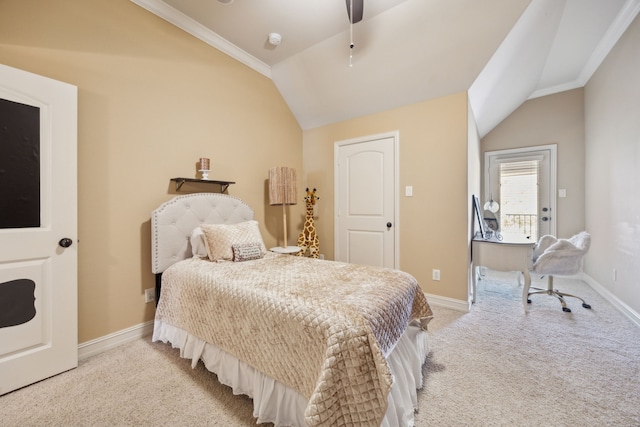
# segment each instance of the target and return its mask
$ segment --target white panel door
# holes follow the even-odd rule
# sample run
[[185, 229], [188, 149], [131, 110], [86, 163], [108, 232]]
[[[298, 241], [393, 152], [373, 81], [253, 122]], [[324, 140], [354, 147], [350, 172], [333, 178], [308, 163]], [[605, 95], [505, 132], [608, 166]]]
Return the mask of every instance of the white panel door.
[[335, 187], [336, 207], [335, 258], [340, 261], [385, 267], [396, 268], [397, 260], [396, 239], [397, 235], [396, 212], [396, 186], [397, 135], [393, 134], [336, 143], [336, 170]]
[[77, 366], [77, 161], [77, 87], [12, 68], [0, 65], [0, 395], [70, 369]]

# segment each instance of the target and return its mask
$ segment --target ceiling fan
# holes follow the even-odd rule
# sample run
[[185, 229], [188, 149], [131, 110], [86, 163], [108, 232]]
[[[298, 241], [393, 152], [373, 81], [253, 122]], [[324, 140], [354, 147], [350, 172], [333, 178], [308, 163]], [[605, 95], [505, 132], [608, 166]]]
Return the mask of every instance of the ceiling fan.
[[363, 17], [363, 0], [346, 0], [347, 11], [350, 23], [354, 24], [361, 21]]

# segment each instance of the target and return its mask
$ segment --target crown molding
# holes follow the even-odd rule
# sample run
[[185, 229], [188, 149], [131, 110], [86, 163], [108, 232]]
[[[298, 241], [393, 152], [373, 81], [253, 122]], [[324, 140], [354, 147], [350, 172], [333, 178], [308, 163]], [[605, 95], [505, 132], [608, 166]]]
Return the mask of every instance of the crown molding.
[[584, 87], [587, 81], [583, 82], [579, 79], [558, 85], [550, 87], [537, 90], [526, 99], [532, 99], [540, 97], [554, 94], [583, 87]]
[[272, 78], [271, 67], [228, 41], [198, 22], [160, 0], [129, 0], [132, 2], [190, 34], [251, 68], [269, 78]]
[[551, 87], [538, 90], [533, 93], [528, 99], [532, 99], [582, 87], [584, 87], [605, 59], [640, 11], [640, 0], [627, 0], [618, 14], [586, 62], [578, 77], [574, 81]]
[[620, 12], [610, 26], [590, 57], [587, 61], [577, 80], [584, 86], [589, 80], [598, 68], [626, 30], [633, 21], [640, 10], [640, 0], [627, 0]]

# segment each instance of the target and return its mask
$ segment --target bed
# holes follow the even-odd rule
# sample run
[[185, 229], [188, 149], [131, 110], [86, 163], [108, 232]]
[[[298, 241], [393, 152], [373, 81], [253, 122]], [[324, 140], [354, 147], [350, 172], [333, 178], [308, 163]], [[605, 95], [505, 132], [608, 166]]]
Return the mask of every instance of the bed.
[[422, 366], [429, 351], [427, 325], [432, 316], [431, 309], [415, 279], [409, 274], [395, 270], [271, 253], [266, 250], [252, 209], [240, 199], [224, 194], [199, 193], [175, 197], [152, 212], [152, 270], [156, 275], [158, 303], [152, 340], [166, 342], [179, 349], [182, 357], [191, 359], [194, 367], [200, 361], [236, 394], [245, 394], [253, 399], [254, 413], [258, 423], [271, 422], [278, 426], [411, 426], [417, 405], [417, 389], [422, 388]]

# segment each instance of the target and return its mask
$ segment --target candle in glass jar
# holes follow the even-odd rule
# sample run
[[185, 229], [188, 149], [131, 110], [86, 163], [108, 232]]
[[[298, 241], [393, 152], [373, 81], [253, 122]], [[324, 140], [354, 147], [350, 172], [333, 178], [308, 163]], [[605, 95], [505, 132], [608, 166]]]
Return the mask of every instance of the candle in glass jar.
[[209, 158], [200, 158], [200, 170], [209, 170], [210, 163]]

